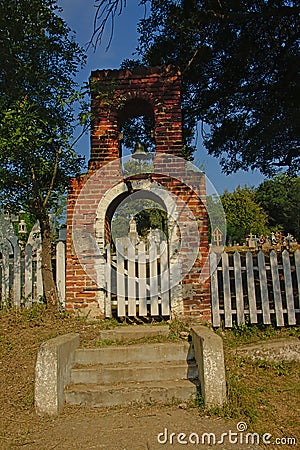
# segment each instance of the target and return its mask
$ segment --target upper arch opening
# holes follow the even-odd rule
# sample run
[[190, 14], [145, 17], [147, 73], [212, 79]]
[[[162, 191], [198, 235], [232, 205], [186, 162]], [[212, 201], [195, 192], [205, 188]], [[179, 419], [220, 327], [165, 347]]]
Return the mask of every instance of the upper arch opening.
[[155, 148], [154, 129], [155, 125], [154, 112], [153, 108], [150, 102], [140, 97], [136, 97], [128, 100], [118, 114], [118, 128], [122, 138], [120, 148], [120, 157], [130, 153], [133, 149], [137, 141], [141, 141], [149, 152], [154, 152]]

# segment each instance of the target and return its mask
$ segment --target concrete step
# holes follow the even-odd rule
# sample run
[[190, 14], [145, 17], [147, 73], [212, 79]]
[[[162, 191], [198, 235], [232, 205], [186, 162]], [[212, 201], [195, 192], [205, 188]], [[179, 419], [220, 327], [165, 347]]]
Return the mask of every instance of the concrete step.
[[130, 383], [123, 383], [119, 385], [79, 384], [71, 384], [66, 388], [65, 393], [66, 402], [73, 405], [79, 405], [93, 407], [107, 407], [121, 405], [126, 405], [137, 402], [146, 403], [158, 403], [163, 404], [175, 401], [188, 401], [192, 399], [196, 396], [199, 384], [197, 381], [181, 380], [165, 381], [161, 382], [155, 381], [150, 381], [138, 383], [134, 381]]
[[165, 325], [125, 325], [127, 326], [122, 326], [109, 330], [101, 330], [99, 334], [99, 340], [102, 341], [106, 340], [113, 341], [124, 341], [135, 340], [144, 338], [163, 337], [167, 337], [169, 333], [169, 326]]
[[125, 382], [134, 381], [138, 382], [149, 381], [189, 379], [194, 379], [198, 377], [198, 369], [195, 361], [190, 359], [190, 362], [182, 361], [168, 361], [161, 363], [145, 362], [141, 363], [109, 364], [105, 365], [101, 364], [86, 366], [87, 365], [73, 367], [71, 371], [71, 382], [75, 383], [110, 384], [121, 382], [119, 381]]
[[187, 342], [166, 342], [168, 343], [142, 344], [136, 344], [124, 346], [111, 346], [93, 349], [77, 349], [75, 353], [75, 364], [85, 364], [89, 365], [102, 364], [111, 364], [137, 362], [149, 362], [184, 361], [188, 361], [194, 358], [194, 353], [192, 345]]

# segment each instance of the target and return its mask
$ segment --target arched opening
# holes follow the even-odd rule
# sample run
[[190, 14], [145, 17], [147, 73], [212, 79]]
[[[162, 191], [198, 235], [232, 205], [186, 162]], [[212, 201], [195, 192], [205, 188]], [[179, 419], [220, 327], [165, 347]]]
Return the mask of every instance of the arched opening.
[[170, 317], [171, 309], [170, 265], [169, 244], [169, 220], [170, 208], [168, 194], [163, 190], [153, 193], [155, 189], [159, 190], [156, 185], [152, 186], [134, 187], [128, 191], [123, 190], [115, 191], [114, 197], [109, 196], [110, 200], [106, 207], [104, 227], [106, 245], [105, 249], [106, 267], [106, 297], [105, 301], [107, 317], [113, 316], [117, 318], [127, 317], [139, 317], [146, 321], [149, 317], [159, 320]]
[[139, 141], [144, 145], [147, 151], [152, 153], [155, 152], [155, 145], [154, 130], [155, 124], [153, 107], [147, 100], [136, 97], [136, 98], [128, 100], [118, 114], [118, 125], [120, 140], [119, 157], [126, 156], [131, 154], [136, 142]]
[[107, 210], [105, 221], [107, 229], [111, 232], [109, 242], [115, 251], [115, 239], [127, 237], [130, 230], [130, 223], [133, 218], [136, 223], [137, 233], [142, 238], [146, 238], [151, 230], [158, 230], [167, 241], [168, 239], [168, 215], [166, 206], [161, 198], [152, 192], [147, 190], [138, 190], [131, 193], [123, 193], [113, 200]]

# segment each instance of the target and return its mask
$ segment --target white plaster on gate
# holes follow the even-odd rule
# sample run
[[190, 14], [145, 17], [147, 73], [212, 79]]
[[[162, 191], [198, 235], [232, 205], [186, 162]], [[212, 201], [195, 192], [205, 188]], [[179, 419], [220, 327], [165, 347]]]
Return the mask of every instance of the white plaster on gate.
[[[95, 235], [98, 248], [100, 252], [100, 256], [95, 262], [95, 271], [97, 275], [97, 280], [98, 286], [105, 286], [106, 263], [105, 256], [105, 218], [109, 207], [120, 195], [143, 190], [149, 191], [157, 197], [162, 200], [163, 204], [168, 215], [168, 223], [170, 262], [170, 267], [171, 299], [171, 312], [172, 316], [177, 316], [183, 314], [183, 304], [181, 280], [181, 262], [178, 257], [180, 242], [180, 230], [177, 222], [178, 218], [178, 210], [176, 202], [176, 197], [167, 190], [160, 184], [149, 179], [144, 179], [140, 180], [131, 180], [130, 185], [131, 191], [129, 191], [129, 186], [123, 181], [110, 189], [104, 194], [99, 203], [96, 212]], [[101, 313], [105, 314], [105, 306], [106, 294], [103, 288], [98, 292], [97, 297], [99, 308]], [[176, 284], [176, 279], [181, 281]]]

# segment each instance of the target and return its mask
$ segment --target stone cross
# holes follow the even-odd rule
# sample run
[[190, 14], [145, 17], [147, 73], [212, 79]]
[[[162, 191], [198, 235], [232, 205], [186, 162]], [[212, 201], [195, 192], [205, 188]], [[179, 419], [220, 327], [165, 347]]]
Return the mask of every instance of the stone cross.
[[257, 247], [257, 243], [258, 241], [257, 236], [252, 234], [251, 232], [247, 240], [248, 242], [249, 249], [250, 248], [255, 248]]
[[135, 220], [133, 216], [130, 220], [129, 225], [129, 234], [128, 236], [133, 245], [136, 245], [139, 241], [139, 236], [137, 230], [137, 225]]
[[223, 233], [218, 229], [220, 228], [216, 227], [212, 236], [213, 236], [214, 241], [218, 247], [221, 243], [223, 238]]

